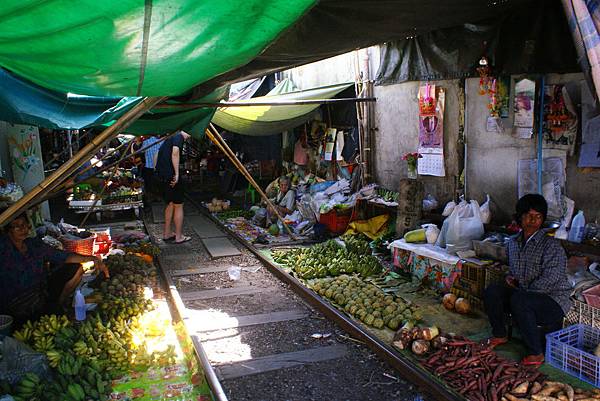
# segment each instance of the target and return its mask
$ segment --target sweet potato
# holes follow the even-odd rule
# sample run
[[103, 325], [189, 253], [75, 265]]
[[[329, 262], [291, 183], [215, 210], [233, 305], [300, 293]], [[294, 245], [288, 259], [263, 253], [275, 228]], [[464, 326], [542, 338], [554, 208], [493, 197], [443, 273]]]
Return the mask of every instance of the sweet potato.
[[518, 396], [526, 394], [528, 390], [529, 386], [529, 382], [527, 381], [521, 383], [511, 390], [511, 393]]

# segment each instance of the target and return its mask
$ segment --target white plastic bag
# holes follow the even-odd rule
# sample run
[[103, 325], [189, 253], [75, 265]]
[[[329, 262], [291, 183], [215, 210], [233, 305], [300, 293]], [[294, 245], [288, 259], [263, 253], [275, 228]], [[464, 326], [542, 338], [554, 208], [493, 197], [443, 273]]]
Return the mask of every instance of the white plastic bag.
[[437, 208], [438, 206], [438, 202], [434, 196], [430, 194], [429, 194], [423, 199], [422, 203], [422, 207], [423, 211], [431, 211]]
[[239, 266], [230, 266], [227, 271], [230, 279], [234, 281], [236, 281], [240, 279], [241, 273], [241, 267]]
[[490, 201], [490, 197], [489, 194], [486, 194], [486, 200], [480, 207], [480, 213], [483, 224], [489, 224], [491, 221]]
[[454, 201], [451, 201], [446, 204], [442, 213], [442, 216], [446, 217], [450, 215], [453, 211], [457, 205], [456, 204]]
[[462, 202], [456, 207], [451, 215], [446, 219], [448, 223], [445, 241], [447, 250], [455, 251], [472, 249], [472, 240], [478, 240], [482, 238], [484, 234], [484, 228], [480, 213], [479, 205], [474, 199], [468, 203]]
[[563, 240], [567, 240], [568, 236], [568, 232], [566, 228], [566, 224], [564, 220], [562, 220], [561, 224], [557, 230], [554, 235], [554, 238]]
[[426, 234], [426, 239], [428, 244], [434, 244], [437, 240], [440, 233], [440, 231], [436, 225], [434, 224], [425, 224], [421, 226], [423, 227], [422, 228], [426, 229], [425, 236]]

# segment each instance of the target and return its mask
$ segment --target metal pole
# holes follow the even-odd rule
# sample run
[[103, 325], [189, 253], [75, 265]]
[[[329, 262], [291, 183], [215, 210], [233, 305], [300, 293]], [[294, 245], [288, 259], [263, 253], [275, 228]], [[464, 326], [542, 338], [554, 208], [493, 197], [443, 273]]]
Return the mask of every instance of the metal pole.
[[375, 97], [369, 97], [359, 98], [322, 99], [301, 100], [295, 101], [262, 102], [252, 102], [248, 101], [232, 102], [206, 103], [190, 103], [168, 104], [162, 104], [158, 105], [153, 109], [162, 109], [167, 108], [182, 109], [209, 108], [222, 108], [241, 107], [264, 106], [284, 106], [307, 105], [333, 104], [337, 103], [350, 102], [360, 103], [377, 101]]
[[[464, 103], [464, 126], [463, 130], [464, 152], [463, 180], [463, 185], [464, 195], [465, 199], [468, 199], [467, 189], [468, 177], [467, 171], [468, 163], [468, 81], [469, 80], [465, 79], [465, 87], [464, 94], [465, 98]], [[453, 201], [456, 196], [456, 192], [453, 196]]]
[[157, 104], [167, 99], [167, 97], [147, 97], [134, 107], [121, 116], [116, 122], [94, 138], [72, 158], [67, 161], [49, 176], [7, 209], [0, 216], [0, 226], [5, 225], [12, 216], [17, 215], [25, 210], [45, 193], [51, 190], [57, 186], [66, 178], [72, 174], [82, 163], [84, 159], [104, 145], [109, 140], [116, 136], [120, 131], [126, 128], [130, 125], [142, 115]]
[[544, 108], [544, 97], [545, 91], [544, 87], [545, 83], [545, 77], [543, 74], [541, 78], [540, 97], [540, 102], [538, 126], [537, 157], [537, 179], [538, 193], [542, 195], [542, 190], [543, 182], [542, 184], [543, 170], [543, 130]]

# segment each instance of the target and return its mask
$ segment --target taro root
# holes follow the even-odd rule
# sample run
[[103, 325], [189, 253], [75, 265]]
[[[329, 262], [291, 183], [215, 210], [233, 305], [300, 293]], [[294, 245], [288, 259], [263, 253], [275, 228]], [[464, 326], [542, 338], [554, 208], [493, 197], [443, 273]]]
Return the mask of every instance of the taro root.
[[457, 299], [456, 295], [451, 293], [449, 293], [444, 295], [442, 302], [444, 307], [448, 310], [454, 310], [455, 303]]
[[411, 347], [413, 353], [419, 356], [424, 355], [430, 350], [430, 342], [425, 340], [414, 340]]

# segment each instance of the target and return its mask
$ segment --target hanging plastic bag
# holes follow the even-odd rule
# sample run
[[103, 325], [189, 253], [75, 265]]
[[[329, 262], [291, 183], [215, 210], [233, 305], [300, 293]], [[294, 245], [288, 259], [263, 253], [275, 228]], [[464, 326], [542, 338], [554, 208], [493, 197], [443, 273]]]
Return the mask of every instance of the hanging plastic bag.
[[479, 204], [474, 200], [468, 203], [462, 202], [456, 207], [451, 215], [447, 218], [448, 224], [445, 241], [447, 250], [453, 252], [472, 249], [472, 240], [478, 240], [482, 238], [484, 234], [484, 228], [480, 213]]
[[434, 224], [425, 224], [421, 226], [426, 230], [425, 233], [426, 239], [428, 244], [432, 244], [436, 243], [437, 240], [440, 233], [440, 231], [436, 225]]
[[491, 217], [490, 202], [490, 198], [489, 194], [486, 194], [486, 200], [480, 207], [480, 213], [483, 224], [489, 224], [491, 221]]

